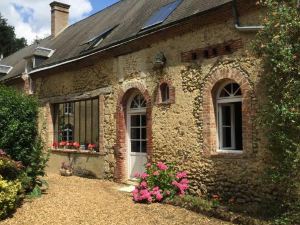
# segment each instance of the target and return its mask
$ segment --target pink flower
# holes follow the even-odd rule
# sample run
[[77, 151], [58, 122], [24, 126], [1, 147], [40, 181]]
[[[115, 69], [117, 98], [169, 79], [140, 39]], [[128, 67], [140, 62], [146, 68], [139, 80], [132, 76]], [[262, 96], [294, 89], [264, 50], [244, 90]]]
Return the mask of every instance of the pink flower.
[[140, 178], [140, 173], [136, 172], [134, 174], [135, 179], [136, 178]]
[[140, 176], [142, 179], [145, 179], [150, 176], [146, 173], [144, 173]]
[[146, 166], [147, 168], [151, 167], [151, 163], [147, 163]]
[[184, 171], [182, 172], [177, 173], [176, 178], [179, 179], [186, 178], [187, 176], [187, 172]]
[[139, 190], [137, 187], [132, 191], [132, 194], [138, 194]]
[[154, 176], [159, 176], [159, 171], [156, 171], [154, 172], [153, 173]]
[[156, 195], [156, 199], [157, 201], [161, 201], [163, 198], [162, 194], [159, 192], [157, 192]]
[[158, 188], [157, 186], [153, 188], [153, 191], [159, 191], [159, 186]]
[[140, 186], [143, 188], [147, 188], [148, 184], [147, 186], [147, 182], [143, 181], [144, 182], [141, 182]]
[[157, 165], [157, 167], [161, 170], [167, 170], [168, 168], [168, 166], [167, 166], [163, 163], [162, 162], [158, 162]]
[[152, 197], [150, 197], [146, 200], [150, 203], [153, 201]]

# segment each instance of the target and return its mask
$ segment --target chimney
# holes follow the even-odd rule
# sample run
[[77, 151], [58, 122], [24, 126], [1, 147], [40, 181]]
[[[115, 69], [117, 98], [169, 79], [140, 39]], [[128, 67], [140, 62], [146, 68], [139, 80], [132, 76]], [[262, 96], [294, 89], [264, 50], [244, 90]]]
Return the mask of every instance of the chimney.
[[68, 26], [69, 15], [69, 11], [70, 5], [69, 5], [55, 1], [51, 3], [50, 2], [51, 12], [51, 33], [52, 37], [55, 37]]

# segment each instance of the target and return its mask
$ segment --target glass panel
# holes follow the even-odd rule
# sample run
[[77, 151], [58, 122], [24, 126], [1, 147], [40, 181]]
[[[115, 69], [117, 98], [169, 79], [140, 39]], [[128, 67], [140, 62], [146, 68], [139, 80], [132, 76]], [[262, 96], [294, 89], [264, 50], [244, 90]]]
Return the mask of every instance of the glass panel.
[[226, 97], [230, 96], [228, 92], [223, 89], [220, 94], [220, 97]]
[[177, 1], [172, 2], [169, 4], [162, 7], [151, 16], [147, 21], [142, 28], [143, 29], [156, 25], [165, 21], [170, 14], [176, 9], [181, 2], [181, 0], [177, 0]]
[[228, 104], [227, 106], [222, 106], [222, 125], [225, 126], [231, 126], [231, 108]]
[[131, 137], [130, 135], [131, 139], [140, 139], [141, 138], [140, 133], [140, 128], [131, 128]]
[[146, 136], [146, 128], [143, 128], [141, 129], [142, 137], [140, 138], [144, 139], [148, 138]]
[[138, 94], [140, 95], [136, 95], [132, 101], [130, 107], [132, 109], [145, 108], [146, 106], [146, 102], [142, 95]]
[[80, 125], [79, 115], [80, 117], [79, 108], [79, 102], [75, 102], [74, 105], [74, 121], [75, 119], [74, 124], [74, 139], [76, 142], [80, 142], [80, 138], [79, 137], [80, 133], [79, 129]]
[[138, 126], [139, 128], [140, 124], [140, 115], [132, 115], [131, 118], [131, 126], [133, 127], [137, 127]]
[[231, 142], [231, 127], [223, 127], [223, 138], [222, 136], [223, 146], [221, 147], [225, 148], [229, 148], [232, 147]]
[[236, 149], [238, 150], [242, 150], [243, 148], [242, 131], [242, 103], [240, 102], [236, 102], [238, 103], [234, 103], [235, 113], [235, 131]]
[[146, 153], [147, 151], [147, 142], [146, 141], [142, 141], [141, 144], [141, 152]]
[[99, 132], [99, 113], [98, 115], [99, 110], [98, 99], [93, 99], [93, 114], [92, 112], [93, 116], [92, 131], [93, 137], [92, 141], [93, 143], [98, 145], [99, 135], [98, 136]]
[[168, 84], [162, 84], [160, 90], [161, 88], [161, 96], [162, 102], [166, 102], [169, 101], [169, 88]]
[[93, 143], [92, 142], [92, 133], [91, 135], [92, 130], [91, 128], [92, 126], [91, 121], [92, 123], [91, 112], [91, 100], [87, 100], [86, 103], [86, 140], [88, 144], [95, 144]]
[[80, 106], [80, 119], [79, 117], [80, 123], [80, 144], [86, 144], [86, 136], [85, 131], [86, 125], [85, 120], [86, 122], [85, 117], [85, 101], [81, 101], [79, 102]]
[[141, 126], [146, 126], [146, 115], [141, 115]]
[[141, 141], [140, 143], [140, 141], [131, 141], [131, 152], [140, 152]]

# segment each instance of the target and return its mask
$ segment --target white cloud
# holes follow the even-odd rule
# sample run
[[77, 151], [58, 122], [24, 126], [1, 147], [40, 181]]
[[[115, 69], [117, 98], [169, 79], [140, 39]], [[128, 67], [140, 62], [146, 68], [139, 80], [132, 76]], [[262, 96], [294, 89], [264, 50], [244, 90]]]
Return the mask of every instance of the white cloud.
[[[48, 36], [51, 32], [51, 23], [50, 8], [49, 4], [54, 0], [0, 0], [0, 12], [3, 17], [7, 19], [9, 24], [15, 27], [15, 31], [18, 38], [22, 37], [26, 38], [30, 45], [36, 37], [41, 38]], [[89, 0], [58, 0], [61, 2], [66, 3], [71, 5], [70, 12], [70, 24], [75, 22], [87, 16], [88, 13], [92, 11], [92, 6]]]

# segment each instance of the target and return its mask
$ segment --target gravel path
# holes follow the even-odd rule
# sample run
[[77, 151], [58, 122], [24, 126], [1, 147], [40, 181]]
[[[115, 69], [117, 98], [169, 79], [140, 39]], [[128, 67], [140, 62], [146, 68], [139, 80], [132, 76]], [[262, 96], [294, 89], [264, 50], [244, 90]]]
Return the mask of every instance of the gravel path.
[[0, 224], [13, 225], [75, 225], [79, 224], [86, 225], [158, 225], [169, 225], [173, 224], [184, 225], [216, 225], [229, 224], [213, 219], [176, 207], [168, 205], [156, 204], [146, 205], [133, 203], [129, 194], [118, 191], [119, 185], [108, 181], [92, 180], [75, 177], [62, 177], [58, 175], [49, 175], [48, 180], [50, 187], [46, 194], [40, 198], [29, 202], [25, 202], [22, 207], [17, 210], [13, 217], [1, 222]]

